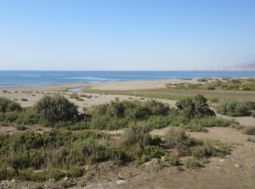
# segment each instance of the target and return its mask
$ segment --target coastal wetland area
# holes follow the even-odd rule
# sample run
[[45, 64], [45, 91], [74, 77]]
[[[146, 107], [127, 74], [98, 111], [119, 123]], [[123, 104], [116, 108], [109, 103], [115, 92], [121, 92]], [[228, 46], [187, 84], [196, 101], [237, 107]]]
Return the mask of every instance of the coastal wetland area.
[[[144, 81], [71, 84], [46, 86], [36, 86], [1, 88], [0, 93], [0, 133], [1, 144], [0, 149], [0, 188], [121, 188], [125, 189], [132, 188], [162, 188], [221, 189], [244, 188], [252, 189], [255, 185], [255, 82], [253, 78], [241, 79], [224, 78], [220, 79], [205, 78], [198, 80], [185, 78], [181, 80]], [[51, 106], [58, 116], [48, 115], [47, 106]], [[62, 118], [62, 109], [69, 110]], [[75, 92], [70, 90], [77, 87], [82, 90]]]

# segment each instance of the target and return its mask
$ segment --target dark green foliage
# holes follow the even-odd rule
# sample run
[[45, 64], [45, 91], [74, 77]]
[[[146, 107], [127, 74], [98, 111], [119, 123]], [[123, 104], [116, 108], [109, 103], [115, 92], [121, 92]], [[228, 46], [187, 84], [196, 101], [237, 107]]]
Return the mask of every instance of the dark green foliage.
[[[129, 100], [122, 101], [116, 100], [109, 103], [96, 106], [91, 112], [92, 116], [90, 124], [90, 128], [97, 129], [105, 129], [110, 130], [117, 129], [126, 128], [129, 123], [144, 120], [148, 120], [152, 116], [159, 120], [158, 117], [163, 117], [168, 115], [169, 111], [169, 105], [158, 102], [154, 100], [142, 102], [140, 101], [127, 101]], [[161, 125], [164, 127], [168, 125], [169, 121], [165, 120]], [[160, 126], [155, 126], [155, 128], [159, 128]]]
[[250, 110], [255, 110], [255, 101], [245, 101], [245, 103], [246, 107]]
[[6, 113], [4, 112], [18, 111], [22, 110], [22, 107], [18, 103], [14, 101], [4, 97], [0, 97], [0, 112]]
[[219, 101], [219, 99], [218, 98], [214, 98], [210, 100], [212, 103], [218, 103]]
[[207, 103], [207, 99], [203, 97], [204, 96], [198, 94], [198, 95], [193, 98], [194, 99], [189, 98], [183, 99], [176, 103], [176, 105], [180, 113], [190, 119], [195, 118], [199, 118], [207, 116], [215, 116], [215, 114], [209, 107]]
[[208, 79], [206, 78], [200, 78], [202, 79], [197, 79], [198, 82], [208, 82]]
[[18, 125], [17, 127], [16, 125], [16, 129], [22, 131], [26, 130], [27, 128], [26, 127], [22, 125]]
[[167, 114], [169, 110], [169, 106], [160, 102], [158, 102], [154, 100], [142, 102], [140, 101], [130, 101], [126, 100], [121, 102], [117, 100], [113, 101], [112, 100], [109, 104], [105, 104], [99, 105], [94, 108], [94, 114], [105, 115], [109, 117], [115, 117], [120, 118], [127, 117], [133, 119], [141, 120], [146, 118], [151, 115], [165, 115]]
[[78, 113], [77, 106], [70, 102], [63, 96], [56, 94], [58, 95], [50, 96], [45, 96], [41, 99], [39, 100], [35, 106], [35, 110], [38, 116], [43, 120], [49, 123], [54, 124], [60, 121], [66, 122], [67, 121], [75, 121], [78, 117]]
[[67, 171], [66, 176], [74, 178], [81, 177], [83, 175], [84, 171], [84, 169], [78, 166], [74, 166], [72, 167]]
[[138, 123], [136, 124], [131, 124], [129, 128], [127, 128], [121, 136], [122, 143], [126, 145], [130, 145], [138, 143], [139, 144], [143, 147], [144, 147], [150, 144], [152, 140], [152, 138], [150, 134], [149, 135], [150, 129], [151, 128], [143, 123]]
[[239, 102], [235, 100], [225, 100], [227, 101], [222, 101], [217, 107], [217, 112], [220, 114], [230, 116], [245, 116], [250, 115], [250, 112], [248, 107], [253, 105], [249, 101], [249, 106], [246, 106], [248, 105], [244, 102]]

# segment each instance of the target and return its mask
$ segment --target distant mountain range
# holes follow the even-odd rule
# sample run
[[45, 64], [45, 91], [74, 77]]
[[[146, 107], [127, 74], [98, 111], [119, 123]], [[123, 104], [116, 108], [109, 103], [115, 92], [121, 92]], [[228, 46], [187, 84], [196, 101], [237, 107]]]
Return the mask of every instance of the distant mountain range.
[[222, 68], [205, 69], [205, 70], [209, 70], [222, 71], [255, 71], [255, 61], [252, 61], [254, 62], [240, 64], [238, 65], [228, 67]]

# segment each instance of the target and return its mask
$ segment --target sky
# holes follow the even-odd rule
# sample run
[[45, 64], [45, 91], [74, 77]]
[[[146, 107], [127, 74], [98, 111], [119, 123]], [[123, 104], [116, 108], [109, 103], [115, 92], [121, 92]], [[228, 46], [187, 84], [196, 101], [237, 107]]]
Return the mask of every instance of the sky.
[[249, 0], [35, 0], [0, 0], [0, 70], [123, 70], [192, 70], [197, 69], [225, 67], [255, 61], [255, 0]]

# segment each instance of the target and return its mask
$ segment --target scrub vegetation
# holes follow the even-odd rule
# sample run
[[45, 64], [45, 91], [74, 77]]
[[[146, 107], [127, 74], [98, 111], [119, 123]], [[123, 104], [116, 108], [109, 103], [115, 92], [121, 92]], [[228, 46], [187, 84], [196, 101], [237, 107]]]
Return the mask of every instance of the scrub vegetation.
[[200, 83], [184, 83], [172, 84], [168, 84], [165, 86], [169, 88], [182, 89], [193, 89], [210, 90], [214, 90], [218, 89], [223, 90], [236, 90], [251, 91], [255, 91], [255, 78], [241, 79], [236, 78], [236, 79], [227, 78], [219, 79], [206, 78], [202, 78], [197, 80]]
[[[206, 127], [211, 127], [218, 126], [225, 127], [229, 125], [228, 121], [222, 118], [217, 118], [213, 110], [210, 109], [207, 103], [207, 99], [200, 94], [192, 98], [185, 98], [176, 103], [176, 108], [170, 108], [169, 105], [155, 100], [144, 101], [132, 100], [128, 100], [120, 101], [117, 99], [108, 103], [95, 106], [90, 109], [84, 109], [84, 113], [78, 113], [77, 107], [67, 99], [60, 95], [54, 95], [52, 96], [45, 96], [36, 103], [34, 107], [23, 108], [17, 103], [6, 98], [0, 98], [0, 122], [2, 126], [6, 126], [10, 125], [15, 126], [18, 131], [13, 134], [0, 134], [0, 180], [16, 178], [14, 179], [42, 182], [51, 179], [59, 180], [64, 177], [76, 178], [82, 176], [85, 172], [84, 166], [94, 164], [105, 161], [112, 161], [124, 163], [133, 162], [138, 166], [154, 158], [158, 158], [165, 157], [166, 162], [170, 165], [178, 166], [179, 170], [183, 164], [186, 168], [198, 168], [209, 162], [208, 158], [213, 157], [223, 157], [227, 155], [231, 152], [231, 146], [214, 140], [200, 140], [193, 138], [186, 134], [185, 130], [207, 132]], [[151, 136], [150, 131], [156, 128], [162, 128], [168, 126], [180, 126], [178, 127], [172, 127], [166, 132], [165, 137]], [[53, 129], [40, 133], [28, 131], [26, 126], [36, 124], [46, 126]], [[113, 145], [112, 140], [115, 137], [100, 130], [117, 130], [122, 128], [124, 133], [117, 136], [118, 140]], [[246, 130], [247, 134], [254, 134], [254, 129]], [[190, 157], [182, 163], [181, 158], [186, 156]], [[250, 102], [246, 104], [252, 107], [254, 105]], [[66, 181], [63, 186], [69, 185]], [[75, 130], [83, 130], [76, 133]], [[176, 152], [172, 154], [172, 149]]]

